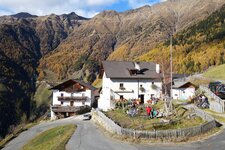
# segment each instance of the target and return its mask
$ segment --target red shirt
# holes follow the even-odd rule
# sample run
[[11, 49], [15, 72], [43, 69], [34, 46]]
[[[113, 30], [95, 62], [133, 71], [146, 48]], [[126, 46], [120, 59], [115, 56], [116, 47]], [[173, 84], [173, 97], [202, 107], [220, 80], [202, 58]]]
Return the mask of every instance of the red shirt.
[[149, 115], [151, 111], [151, 107], [147, 107], [146, 110]]

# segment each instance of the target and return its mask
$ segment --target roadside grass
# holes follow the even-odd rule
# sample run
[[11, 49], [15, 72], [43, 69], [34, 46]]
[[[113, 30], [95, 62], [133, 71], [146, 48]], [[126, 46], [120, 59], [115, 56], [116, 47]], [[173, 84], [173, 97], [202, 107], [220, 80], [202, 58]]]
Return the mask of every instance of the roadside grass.
[[[209, 109], [204, 109], [205, 112], [214, 117], [217, 121], [221, 123], [225, 123], [225, 113], [220, 113], [213, 111]], [[220, 115], [224, 115], [224, 117], [222, 116]]]
[[[106, 115], [122, 127], [125, 128], [127, 128], [139, 130], [158, 130], [177, 129], [191, 127], [199, 125], [205, 122], [201, 118], [196, 116], [192, 118], [188, 119], [188, 115], [192, 113], [190, 111], [185, 109], [182, 107], [177, 107], [175, 111], [175, 115], [173, 117], [163, 118], [168, 120], [172, 119], [172, 123], [164, 123], [166, 124], [160, 123], [161, 119], [161, 118], [148, 119], [146, 115], [146, 114], [145, 110], [140, 110], [138, 115], [134, 117], [132, 117], [126, 114], [126, 110], [118, 109], [113, 110], [106, 112]], [[158, 104], [161, 105], [163, 104]]]
[[209, 115], [213, 116], [218, 122], [223, 123], [225, 123], [225, 118], [224, 117], [212, 114]]
[[59, 126], [48, 130], [43, 132], [33, 139], [26, 144], [23, 148], [23, 150], [51, 150], [49, 149], [56, 150], [64, 150], [66, 144], [74, 132], [76, 128], [76, 125], [66, 125], [62, 126]]
[[224, 115], [225, 113], [225, 112], [223, 113], [216, 112], [212, 110], [208, 109], [202, 109], [205, 111], [211, 114], [213, 114]]
[[210, 69], [206, 72], [203, 74], [203, 76], [214, 79], [215, 79], [219, 80], [217, 79], [225, 80], [225, 64], [224, 64], [222, 65], [221, 65], [214, 67]]
[[14, 133], [12, 133], [8, 135], [2, 140], [0, 142], [0, 149], [4, 147], [7, 143], [18, 136], [18, 135], [24, 131], [25, 131], [32, 127], [36, 125], [38, 123], [34, 122], [36, 123], [31, 123], [24, 125], [20, 125], [15, 128], [13, 132]]

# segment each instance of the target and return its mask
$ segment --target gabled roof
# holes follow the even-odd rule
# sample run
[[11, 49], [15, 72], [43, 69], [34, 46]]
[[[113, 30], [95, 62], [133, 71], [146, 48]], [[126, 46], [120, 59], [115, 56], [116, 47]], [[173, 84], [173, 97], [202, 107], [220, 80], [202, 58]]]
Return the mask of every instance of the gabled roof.
[[181, 74], [173, 73], [173, 79], [185, 78], [191, 76], [188, 74]]
[[54, 89], [61, 90], [74, 84], [78, 83], [83, 86], [93, 91], [97, 89], [93, 86], [80, 80], [73, 79], [69, 79], [71, 80], [68, 80], [51, 88], [52, 91]]
[[195, 87], [196, 87], [194, 84], [188, 81], [182, 81], [178, 82], [174, 82], [173, 88], [181, 88], [187, 85], [191, 85]]
[[140, 69], [139, 73], [135, 74], [135, 75], [131, 73], [135, 72], [135, 64], [134, 62], [124, 61], [103, 61], [102, 64], [102, 68], [105, 72], [107, 77], [110, 78], [126, 78], [143, 79], [158, 79], [160, 78], [160, 74], [156, 73], [156, 64], [151, 62], [139, 62]]

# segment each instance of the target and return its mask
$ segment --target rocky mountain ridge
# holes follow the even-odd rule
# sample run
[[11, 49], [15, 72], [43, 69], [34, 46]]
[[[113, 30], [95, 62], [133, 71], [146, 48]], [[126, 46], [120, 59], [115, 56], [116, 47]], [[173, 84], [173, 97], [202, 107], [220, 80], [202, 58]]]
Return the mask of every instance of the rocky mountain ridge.
[[146, 6], [136, 9], [120, 13], [113, 11], [103, 11], [88, 21], [83, 23], [80, 27], [75, 29], [54, 51], [54, 52], [43, 57], [40, 62], [40, 70], [49, 70], [55, 73], [55, 74], [59, 79], [75, 77], [76, 78], [82, 78], [88, 81], [92, 81], [95, 79], [98, 72], [98, 67], [102, 60], [108, 59], [113, 60], [132, 60], [154, 48], [157, 44], [166, 40], [174, 29], [175, 34], [176, 33], [196, 23], [210, 15], [213, 12], [221, 7], [225, 2], [222, 0], [170, 0], [163, 3], [157, 4], [153, 6]]

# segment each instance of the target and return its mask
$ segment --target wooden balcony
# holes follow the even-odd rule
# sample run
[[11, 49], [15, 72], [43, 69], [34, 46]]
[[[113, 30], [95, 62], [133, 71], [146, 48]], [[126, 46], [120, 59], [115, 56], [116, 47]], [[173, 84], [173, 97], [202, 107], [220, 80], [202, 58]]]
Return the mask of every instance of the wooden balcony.
[[86, 101], [87, 99], [87, 97], [79, 96], [81, 97], [75, 96], [77, 97], [58, 97], [58, 100], [61, 101]]
[[86, 105], [84, 106], [77, 107], [75, 106], [51, 106], [52, 111], [55, 112], [78, 112], [82, 111], [86, 109], [90, 109], [90, 107]]

